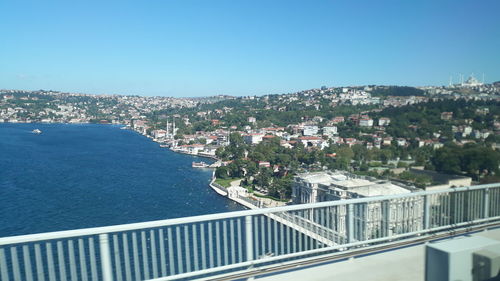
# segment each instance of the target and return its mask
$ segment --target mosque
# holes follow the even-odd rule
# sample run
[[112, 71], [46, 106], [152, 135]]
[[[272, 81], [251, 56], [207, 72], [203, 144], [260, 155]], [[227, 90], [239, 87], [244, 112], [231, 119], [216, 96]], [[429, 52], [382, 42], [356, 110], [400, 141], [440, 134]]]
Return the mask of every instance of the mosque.
[[452, 84], [452, 80], [450, 76], [450, 86], [459, 87], [464, 87], [468, 88], [477, 87], [484, 85], [484, 73], [483, 76], [483, 80], [482, 82], [477, 79], [474, 75], [475, 74], [471, 74], [468, 79], [464, 81], [464, 79], [463, 75], [460, 75], [460, 83], [454, 84]]

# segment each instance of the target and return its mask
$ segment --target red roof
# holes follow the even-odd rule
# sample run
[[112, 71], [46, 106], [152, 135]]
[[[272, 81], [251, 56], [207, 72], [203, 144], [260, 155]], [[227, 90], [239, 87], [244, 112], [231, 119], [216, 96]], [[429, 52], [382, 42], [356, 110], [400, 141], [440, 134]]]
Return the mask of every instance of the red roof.
[[303, 136], [298, 138], [301, 140], [322, 140], [322, 138], [321, 137], [311, 136]]

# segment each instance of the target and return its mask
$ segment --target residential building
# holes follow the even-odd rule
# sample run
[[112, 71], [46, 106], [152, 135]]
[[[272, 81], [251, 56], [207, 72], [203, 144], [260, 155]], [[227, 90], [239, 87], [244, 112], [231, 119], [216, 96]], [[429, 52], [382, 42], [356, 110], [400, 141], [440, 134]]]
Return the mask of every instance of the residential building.
[[363, 127], [372, 127], [373, 125], [373, 119], [369, 118], [363, 118], [359, 119], [359, 125]]
[[453, 117], [453, 112], [442, 112], [441, 114], [441, 118], [442, 120], [446, 120], [448, 121], [452, 119]]
[[259, 143], [263, 140], [264, 134], [260, 133], [251, 133], [249, 134], [243, 135], [243, 140], [248, 144], [257, 144]]
[[318, 126], [310, 125], [308, 125], [303, 127], [303, 135], [306, 136], [313, 136], [317, 135], [319, 130]]
[[391, 118], [382, 117], [380, 119], [379, 117], [378, 124], [380, 126], [385, 126], [389, 125], [391, 120], [389, 119]]
[[336, 135], [338, 133], [337, 131], [337, 127], [335, 126], [327, 126], [322, 128], [323, 132], [323, 135], [330, 136]]

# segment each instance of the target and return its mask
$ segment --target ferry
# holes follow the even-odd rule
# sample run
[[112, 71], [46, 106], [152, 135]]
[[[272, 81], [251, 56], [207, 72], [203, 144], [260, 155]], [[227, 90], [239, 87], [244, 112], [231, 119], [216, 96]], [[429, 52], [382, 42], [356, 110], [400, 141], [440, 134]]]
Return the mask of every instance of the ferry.
[[34, 129], [33, 131], [32, 129], [32, 133], [37, 134], [41, 134], [42, 132], [42, 131], [38, 129]]
[[200, 162], [192, 162], [192, 167], [197, 168], [208, 168], [209, 166], [210, 165], [202, 161]]

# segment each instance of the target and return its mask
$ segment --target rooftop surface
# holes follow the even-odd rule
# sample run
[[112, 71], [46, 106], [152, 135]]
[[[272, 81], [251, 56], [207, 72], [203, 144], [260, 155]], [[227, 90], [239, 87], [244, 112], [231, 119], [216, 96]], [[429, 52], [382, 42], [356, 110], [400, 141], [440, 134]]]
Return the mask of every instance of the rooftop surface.
[[[364, 256], [356, 257], [352, 259], [333, 262], [286, 271], [285, 273], [266, 276], [255, 279], [266, 281], [290, 281], [294, 280], [325, 281], [335, 280], [350, 281], [368, 280], [373, 281], [424, 281], [425, 277], [425, 244], [418, 244], [420, 245], [411, 246]], [[491, 230], [478, 232], [469, 235], [471, 236], [486, 237], [500, 241], [500, 228]], [[464, 236], [459, 236], [451, 239], [459, 239]]]

